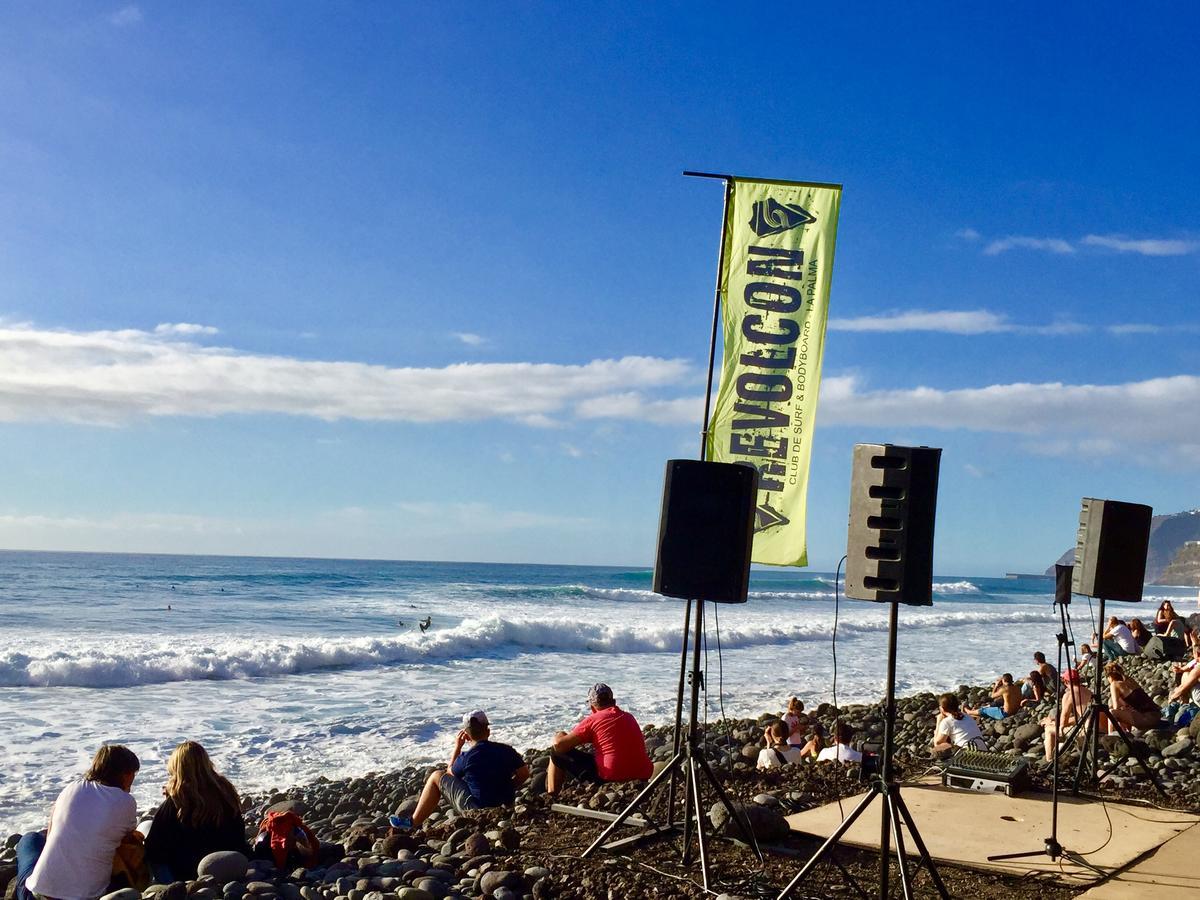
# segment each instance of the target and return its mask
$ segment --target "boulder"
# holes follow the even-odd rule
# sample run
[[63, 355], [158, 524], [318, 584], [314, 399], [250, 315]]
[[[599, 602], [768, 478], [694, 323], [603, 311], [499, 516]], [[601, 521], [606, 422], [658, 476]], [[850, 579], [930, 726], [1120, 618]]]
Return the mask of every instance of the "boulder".
[[1019, 749], [1023, 750], [1039, 739], [1042, 734], [1042, 726], [1038, 723], [1034, 722], [1018, 726], [1012, 732], [1012, 736], [1013, 744]]
[[1193, 745], [1193, 740], [1187, 736], [1179, 740], [1162, 749], [1161, 753], [1164, 758], [1178, 757], [1189, 752]]
[[187, 884], [181, 880], [167, 884], [152, 884], [144, 891], [142, 896], [153, 898], [157, 900], [187, 900]]
[[523, 886], [524, 880], [520, 873], [509, 871], [490, 871], [480, 876], [480, 890], [485, 896], [492, 897], [497, 889], [503, 887], [516, 891], [520, 890]]
[[223, 885], [232, 881], [238, 881], [246, 876], [249, 866], [249, 859], [241, 853], [236, 851], [217, 851], [207, 855], [201, 859], [197, 867], [198, 877], [211, 876], [217, 884]]
[[99, 900], [140, 900], [141, 895], [135, 889], [129, 888], [125, 888], [105, 895]]
[[[790, 830], [784, 815], [776, 808], [754, 804], [734, 803], [735, 807], [748, 822], [757, 840], [767, 842], [772, 842], [786, 837]], [[723, 803], [717, 802], [710, 809], [709, 818], [715, 830], [720, 834], [727, 837], [742, 837], [736, 822], [731, 819]]]

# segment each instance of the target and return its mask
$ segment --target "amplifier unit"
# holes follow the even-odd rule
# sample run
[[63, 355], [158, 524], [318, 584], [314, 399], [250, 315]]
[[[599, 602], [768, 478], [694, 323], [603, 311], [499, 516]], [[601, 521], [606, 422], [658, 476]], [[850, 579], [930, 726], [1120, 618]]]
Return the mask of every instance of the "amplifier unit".
[[1019, 756], [968, 749], [962, 749], [956, 753], [943, 773], [943, 785], [949, 788], [987, 793], [1003, 793], [1011, 797], [1025, 789], [1029, 782], [1028, 760]]

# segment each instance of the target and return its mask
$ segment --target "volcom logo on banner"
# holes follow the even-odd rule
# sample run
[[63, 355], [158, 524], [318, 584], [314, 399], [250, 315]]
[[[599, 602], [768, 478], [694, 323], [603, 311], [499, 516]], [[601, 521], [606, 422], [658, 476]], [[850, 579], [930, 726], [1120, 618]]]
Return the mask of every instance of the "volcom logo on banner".
[[772, 527], [789, 524], [789, 519], [781, 513], [764, 503], [757, 506], [755, 517], [754, 533], [758, 533], [766, 530]]
[[760, 237], [778, 234], [799, 226], [814, 223], [817, 219], [802, 207], [796, 204], [782, 204], [771, 198], [754, 202], [750, 225]]

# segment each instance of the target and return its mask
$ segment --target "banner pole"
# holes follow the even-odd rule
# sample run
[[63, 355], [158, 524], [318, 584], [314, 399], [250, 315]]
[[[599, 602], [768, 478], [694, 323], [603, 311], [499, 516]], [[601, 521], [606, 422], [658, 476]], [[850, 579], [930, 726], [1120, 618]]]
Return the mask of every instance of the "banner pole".
[[722, 178], [725, 182], [725, 188], [722, 215], [722, 223], [714, 297], [714, 301], [703, 415], [701, 432], [700, 461], [706, 459], [711, 407], [711, 396], [717, 336], [720, 319], [721, 299], [721, 281], [724, 268], [727, 231], [728, 208], [732, 191], [733, 180], [730, 176], [712, 175], [705, 173], [684, 172], [684, 176]]

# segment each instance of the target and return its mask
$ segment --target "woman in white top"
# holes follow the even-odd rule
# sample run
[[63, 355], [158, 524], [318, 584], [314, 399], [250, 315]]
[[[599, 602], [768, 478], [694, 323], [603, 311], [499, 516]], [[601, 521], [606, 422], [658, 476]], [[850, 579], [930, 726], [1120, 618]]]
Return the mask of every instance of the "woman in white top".
[[787, 724], [780, 720], [773, 720], [764, 730], [764, 738], [768, 746], [760, 751], [757, 762], [757, 768], [762, 769], [780, 768], [787, 764], [800, 762], [803, 757], [801, 748], [793, 746], [787, 743], [789, 729]]
[[939, 697], [939, 709], [933, 742], [933, 752], [935, 756], [944, 756], [960, 748], [987, 750], [987, 745], [976, 718], [962, 713], [957, 695], [946, 693]]
[[[47, 832], [23, 835], [18, 850], [19, 860], [17, 894], [18, 900], [29, 900], [29, 892], [61, 900], [93, 900], [109, 892], [114, 854], [123, 837], [136, 827], [136, 803], [129, 792], [140, 764], [136, 755], [123, 745], [106, 745], [100, 748], [83, 780], [69, 784], [60, 794], [53, 805]], [[23, 886], [20, 878], [27, 875]]]
[[787, 743], [801, 749], [808, 741], [807, 730], [807, 721], [803, 715], [804, 709], [804, 703], [797, 697], [793, 696], [788, 699], [786, 712], [783, 717], [783, 721], [788, 727]]

